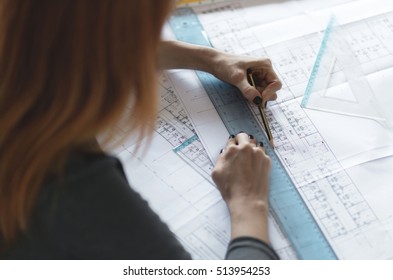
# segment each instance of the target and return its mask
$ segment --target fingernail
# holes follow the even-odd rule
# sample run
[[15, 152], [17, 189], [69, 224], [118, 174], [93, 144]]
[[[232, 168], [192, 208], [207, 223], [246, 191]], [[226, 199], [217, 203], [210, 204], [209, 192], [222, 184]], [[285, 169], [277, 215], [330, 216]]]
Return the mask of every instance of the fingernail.
[[254, 139], [254, 136], [253, 135], [249, 135], [249, 139]]
[[259, 106], [260, 105], [262, 104], [262, 98], [259, 96], [257, 96], [253, 99], [253, 103]]
[[235, 135], [231, 134], [229, 137], [229, 139], [231, 139], [235, 138]]
[[264, 146], [262, 142], [259, 142], [259, 146], [262, 147]]

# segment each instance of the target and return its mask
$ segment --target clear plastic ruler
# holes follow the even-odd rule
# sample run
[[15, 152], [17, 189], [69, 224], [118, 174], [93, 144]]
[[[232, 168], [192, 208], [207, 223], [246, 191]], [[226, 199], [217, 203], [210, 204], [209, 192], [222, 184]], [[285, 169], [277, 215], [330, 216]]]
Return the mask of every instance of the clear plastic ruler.
[[[295, 186], [287, 172], [281, 163], [278, 157], [268, 144], [268, 139], [249, 108], [247, 102], [238, 89], [217, 79], [213, 76], [204, 72], [196, 72], [199, 78], [217, 111], [230, 134], [235, 134], [242, 130], [252, 134], [263, 141], [272, 162], [272, 169], [270, 179], [270, 193], [269, 200], [272, 213], [279, 224], [282, 230], [287, 236], [300, 259], [337, 259], [336, 255]], [[211, 46], [209, 41], [197, 16], [191, 8], [178, 8], [170, 19], [170, 24], [178, 40], [206, 46]], [[231, 103], [224, 103], [220, 97], [221, 94], [231, 95]]]
[[[301, 104], [302, 107], [317, 110], [347, 115], [372, 119], [380, 123], [387, 128], [391, 128], [392, 124], [384, 107], [373, 91], [362, 68], [362, 65], [353, 49], [355, 47], [348, 40], [350, 34], [336, 22], [335, 16], [332, 15], [324, 32], [323, 38], [310, 75], [308, 82]], [[370, 33], [368, 40], [379, 40], [375, 34]], [[355, 27], [357, 23], [352, 23]]]

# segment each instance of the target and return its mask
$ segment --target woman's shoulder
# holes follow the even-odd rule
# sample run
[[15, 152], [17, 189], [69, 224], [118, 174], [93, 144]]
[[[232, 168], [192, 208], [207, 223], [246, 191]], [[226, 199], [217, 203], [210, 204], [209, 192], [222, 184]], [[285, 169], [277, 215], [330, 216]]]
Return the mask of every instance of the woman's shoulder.
[[62, 171], [62, 173], [55, 177], [54, 176], [53, 180], [46, 185], [58, 185], [62, 183], [75, 183], [79, 181], [88, 181], [97, 177], [97, 175], [100, 177], [107, 176], [113, 174], [119, 174], [120, 176], [126, 178], [120, 161], [117, 157], [102, 152], [98, 153], [73, 153], [67, 161]]
[[67, 164], [62, 176], [43, 186], [28, 230], [19, 243], [20, 249], [19, 255], [10, 258], [83, 259], [148, 259], [185, 258], [189, 257], [168, 228], [150, 208], [137, 192], [133, 191], [128, 183], [120, 162], [116, 157], [104, 154], [74, 156]]

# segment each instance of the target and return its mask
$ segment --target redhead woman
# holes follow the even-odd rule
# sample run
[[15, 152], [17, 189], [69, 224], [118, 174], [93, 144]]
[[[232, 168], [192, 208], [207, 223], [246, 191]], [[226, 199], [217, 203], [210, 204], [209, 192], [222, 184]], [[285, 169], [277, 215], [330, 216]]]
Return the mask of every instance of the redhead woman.
[[[176, 42], [163, 42], [160, 38], [161, 28], [175, 6], [172, 0], [60, 0], [0, 0], [0, 258], [9, 259], [188, 259], [190, 256], [167, 227], [128, 183], [119, 160], [105, 153], [105, 148], [98, 145], [96, 138], [105, 134], [106, 144], [116, 134], [112, 129], [124, 114], [125, 109], [131, 107], [129, 119], [130, 134], [135, 135], [141, 140], [150, 138], [157, 111], [157, 92], [155, 82], [158, 69], [187, 68], [210, 72], [218, 78], [238, 87], [249, 101], [259, 104], [264, 100], [274, 100], [281, 85], [268, 60], [227, 54], [213, 49]], [[267, 221], [270, 160], [259, 143], [253, 136], [243, 132], [230, 137], [216, 163], [212, 176], [228, 207], [231, 217], [231, 240], [228, 246], [226, 259], [277, 259], [269, 244]], [[249, 68], [258, 74], [257, 81], [265, 86], [261, 93], [248, 84], [245, 74]]]

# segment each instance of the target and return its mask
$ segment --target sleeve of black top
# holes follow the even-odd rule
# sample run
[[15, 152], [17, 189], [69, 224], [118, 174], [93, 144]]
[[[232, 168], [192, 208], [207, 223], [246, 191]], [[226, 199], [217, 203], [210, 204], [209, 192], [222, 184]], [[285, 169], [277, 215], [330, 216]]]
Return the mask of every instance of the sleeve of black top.
[[280, 258], [273, 249], [266, 243], [258, 239], [250, 237], [239, 237], [232, 240], [228, 246], [227, 252], [225, 258], [229, 260], [277, 260]]

